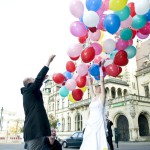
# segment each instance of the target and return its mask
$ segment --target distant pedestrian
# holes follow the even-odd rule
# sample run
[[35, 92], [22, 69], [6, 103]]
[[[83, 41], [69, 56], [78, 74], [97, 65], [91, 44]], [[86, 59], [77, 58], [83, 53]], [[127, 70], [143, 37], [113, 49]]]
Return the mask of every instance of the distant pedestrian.
[[29, 78], [25, 78], [23, 82], [24, 86], [25, 87], [21, 88], [21, 92], [23, 96], [23, 104], [25, 116], [24, 127], [24, 134], [25, 148], [27, 148], [27, 150], [41, 150], [44, 138], [46, 137], [44, 136], [50, 136], [51, 134], [49, 121], [47, 116], [46, 111], [44, 107], [42, 94], [40, 90], [41, 87], [43, 82], [46, 78], [47, 77], [46, 75], [49, 69], [49, 66], [50, 64], [53, 60], [55, 56], [56, 55], [51, 55], [48, 60], [46, 66], [43, 67], [35, 79], [30, 77]]

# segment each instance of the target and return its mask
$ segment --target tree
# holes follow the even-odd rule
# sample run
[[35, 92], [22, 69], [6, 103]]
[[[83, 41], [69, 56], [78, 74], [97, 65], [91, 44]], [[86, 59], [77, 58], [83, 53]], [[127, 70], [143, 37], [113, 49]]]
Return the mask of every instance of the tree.
[[58, 118], [57, 120], [53, 114], [50, 114], [48, 118], [50, 123], [51, 127], [57, 128], [57, 126]]

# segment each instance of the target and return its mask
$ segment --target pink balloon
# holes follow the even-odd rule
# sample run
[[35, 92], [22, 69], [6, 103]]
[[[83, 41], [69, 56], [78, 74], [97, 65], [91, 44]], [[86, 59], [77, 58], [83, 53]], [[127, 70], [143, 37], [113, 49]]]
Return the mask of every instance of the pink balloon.
[[97, 26], [97, 30], [98, 29], [105, 31], [104, 22], [104, 20], [106, 16], [104, 13], [100, 18], [99, 22]]
[[149, 35], [150, 34], [146, 35], [142, 34], [139, 32], [137, 32], [137, 37], [141, 39], [146, 39]]
[[100, 30], [96, 30], [96, 32], [92, 33], [93, 32], [89, 31], [89, 38], [94, 41], [98, 41], [101, 35], [101, 34]]
[[75, 89], [76, 87], [76, 81], [73, 79], [68, 79], [65, 84], [65, 87], [69, 90], [71, 91]]
[[119, 50], [123, 50], [127, 48], [128, 46], [128, 41], [125, 41], [121, 39], [118, 39], [117, 43], [116, 44], [116, 48]]
[[72, 15], [78, 18], [81, 18], [83, 15], [84, 7], [83, 3], [79, 0], [72, 0], [71, 4], [70, 5], [70, 11]]
[[82, 63], [83, 64], [79, 64], [77, 68], [77, 71], [78, 75], [83, 76], [87, 74], [88, 72], [88, 66], [86, 64]]
[[133, 40], [131, 39], [129, 40], [128, 41], [128, 46], [134, 45], [133, 44]]
[[126, 28], [131, 26], [132, 22], [132, 17], [130, 15], [127, 19], [121, 22], [121, 28]]
[[67, 53], [69, 57], [77, 57], [81, 54], [82, 50], [82, 45], [80, 44], [75, 44], [71, 45], [68, 49]]
[[144, 35], [146, 35], [150, 34], [150, 23], [148, 21], [145, 26], [143, 28], [139, 29], [139, 32]]
[[93, 63], [98, 63], [99, 64], [102, 59], [102, 57], [98, 55], [96, 55], [93, 61], [95, 62]]
[[80, 21], [76, 21], [72, 23], [70, 27], [70, 30], [71, 34], [77, 37], [82, 37], [86, 35], [87, 34], [87, 30], [85, 25], [81, 22]]
[[95, 52], [95, 55], [99, 55], [102, 51], [102, 46], [98, 43], [93, 43], [90, 45], [94, 48]]

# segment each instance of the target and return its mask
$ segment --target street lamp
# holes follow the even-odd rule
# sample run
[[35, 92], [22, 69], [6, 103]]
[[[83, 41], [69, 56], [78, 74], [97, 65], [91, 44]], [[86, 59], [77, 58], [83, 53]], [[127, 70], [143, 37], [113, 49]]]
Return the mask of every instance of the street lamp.
[[1, 110], [1, 114], [0, 121], [0, 126], [1, 132], [3, 127], [2, 126], [3, 118], [2, 113], [3, 115], [3, 110], [4, 110], [2, 106]]

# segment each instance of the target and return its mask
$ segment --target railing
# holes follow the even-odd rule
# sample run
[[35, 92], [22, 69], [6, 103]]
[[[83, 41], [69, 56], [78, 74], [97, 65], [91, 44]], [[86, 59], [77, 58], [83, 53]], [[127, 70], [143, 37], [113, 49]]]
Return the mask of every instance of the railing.
[[136, 76], [139, 76], [145, 73], [149, 73], [150, 71], [150, 66], [149, 66], [147, 67], [146, 67], [136, 71]]
[[120, 79], [110, 78], [108, 79], [107, 80], [106, 78], [105, 83], [116, 83], [122, 85], [127, 85], [128, 86], [127, 82]]

